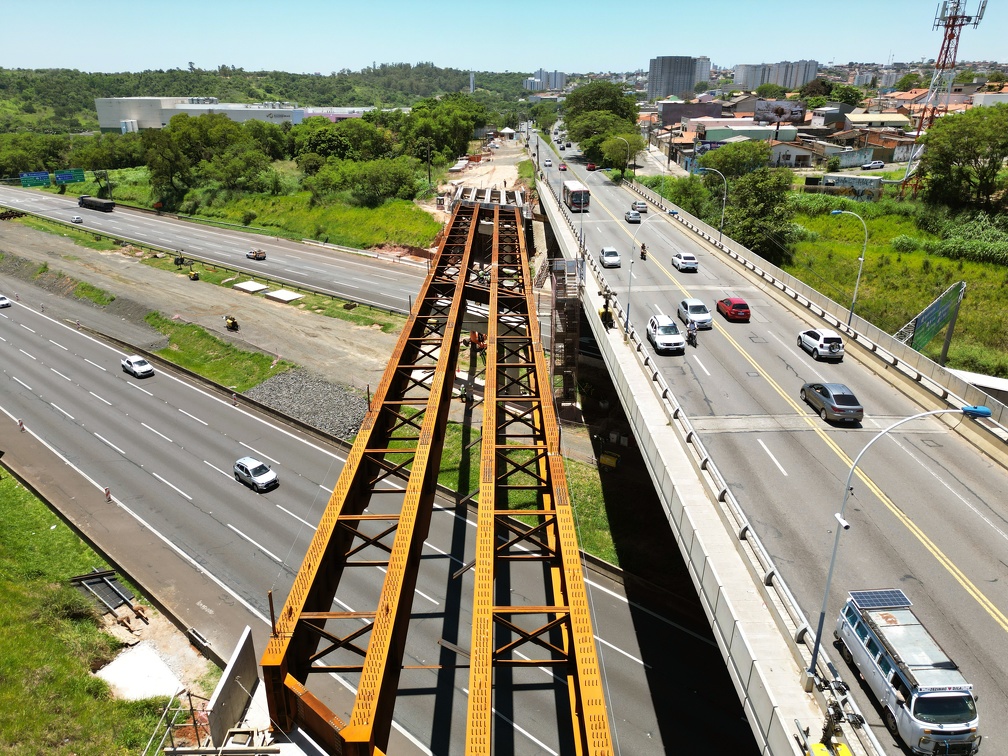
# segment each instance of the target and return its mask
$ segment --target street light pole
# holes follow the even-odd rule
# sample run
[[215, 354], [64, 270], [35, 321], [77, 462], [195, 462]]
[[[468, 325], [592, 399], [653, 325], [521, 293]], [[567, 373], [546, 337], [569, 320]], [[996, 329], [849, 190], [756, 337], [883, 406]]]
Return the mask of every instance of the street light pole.
[[899, 426], [911, 421], [929, 416], [950, 413], [960, 413], [972, 419], [991, 417], [991, 410], [985, 406], [967, 406], [959, 408], [947, 408], [919, 413], [899, 420], [876, 434], [864, 447], [852, 463], [845, 485], [840, 512], [835, 514], [837, 525], [832, 553], [826, 580], [825, 590], [817, 627], [810, 664], [806, 671], [804, 685], [807, 691], [810, 691], [816, 675], [816, 670], [831, 582], [835, 566], [841, 532], [850, 528], [849, 523], [843, 517], [847, 501], [852, 490], [851, 482], [858, 464], [862, 457], [875, 442]]
[[851, 324], [857, 297], [864, 261], [868, 236], [867, 226], [863, 218], [858, 214], [852, 211], [844, 210], [833, 210], [830, 215], [850, 214], [859, 219], [864, 229], [864, 238], [862, 250], [859, 260], [859, 267], [851, 306], [847, 323], [848, 327]]
[[719, 227], [719, 243], [721, 243], [723, 234], [723, 227], [727, 193], [727, 181], [724, 175], [716, 169], [704, 167], [698, 167], [697, 170], [703, 172], [713, 172], [718, 174], [722, 179], [724, 183], [724, 190], [723, 195], [721, 219]]

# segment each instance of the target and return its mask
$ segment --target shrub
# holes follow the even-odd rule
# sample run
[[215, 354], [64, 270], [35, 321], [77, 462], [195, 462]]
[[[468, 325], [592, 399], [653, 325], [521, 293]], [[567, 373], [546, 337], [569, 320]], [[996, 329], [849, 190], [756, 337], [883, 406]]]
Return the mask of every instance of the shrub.
[[242, 213], [242, 225], [248, 226], [257, 218], [257, 214], [253, 211], [247, 210]]
[[920, 246], [918, 240], [905, 234], [901, 234], [893, 238], [890, 243], [893, 250], [899, 253], [907, 253], [915, 251]]
[[820, 237], [818, 233], [800, 224], [795, 223], [793, 226], [793, 234], [792, 241], [798, 242], [799, 241], [813, 242], [818, 241]]

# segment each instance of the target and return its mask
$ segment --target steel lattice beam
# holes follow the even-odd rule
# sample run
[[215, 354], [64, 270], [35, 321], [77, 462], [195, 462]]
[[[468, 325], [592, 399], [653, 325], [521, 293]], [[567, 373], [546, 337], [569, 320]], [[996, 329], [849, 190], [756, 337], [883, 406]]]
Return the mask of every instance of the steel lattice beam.
[[[373, 754], [387, 750], [422, 545], [428, 531], [460, 344], [465, 343], [461, 326], [468, 302], [487, 306], [486, 367], [477, 374], [486, 381], [481, 397], [473, 402], [483, 411], [479, 488], [459, 495], [461, 503], [479, 497], [466, 753], [490, 753], [493, 741], [494, 671], [549, 667], [563, 681], [569, 724], [560, 726], [577, 754], [612, 754], [607, 717], [562, 461], [548, 369], [541, 346], [519, 208], [459, 201], [433, 264], [338, 481], [264, 653], [262, 665], [271, 717], [282, 730], [302, 727], [334, 754]], [[334, 611], [334, 598], [347, 569], [376, 566], [387, 569], [381, 592], [364, 611]], [[309, 688], [310, 673], [335, 671], [360, 675], [350, 720], [344, 724]], [[513, 607], [500, 599], [508, 593], [497, 584], [509, 564], [544, 564], [543, 602]], [[514, 656], [519, 647], [535, 651], [535, 660]], [[518, 525], [515, 514], [525, 515], [532, 526]]]

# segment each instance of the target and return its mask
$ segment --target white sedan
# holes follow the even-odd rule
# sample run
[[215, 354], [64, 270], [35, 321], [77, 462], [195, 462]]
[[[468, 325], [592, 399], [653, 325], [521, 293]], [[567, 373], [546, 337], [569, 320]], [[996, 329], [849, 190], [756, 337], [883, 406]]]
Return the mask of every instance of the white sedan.
[[12, 305], [11, 301], [6, 296], [0, 295], [0, 308], [6, 308]]

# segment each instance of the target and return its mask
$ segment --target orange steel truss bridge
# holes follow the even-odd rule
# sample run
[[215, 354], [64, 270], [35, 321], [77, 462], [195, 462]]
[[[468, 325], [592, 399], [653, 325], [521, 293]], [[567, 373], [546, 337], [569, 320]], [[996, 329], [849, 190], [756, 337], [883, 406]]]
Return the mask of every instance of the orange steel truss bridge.
[[[559, 742], [564, 753], [609, 756], [614, 752], [562, 456], [549, 369], [540, 340], [521, 211], [497, 191], [472, 201], [458, 201], [438, 251], [281, 612], [273, 618], [271, 638], [261, 660], [271, 718], [284, 732], [299, 726], [333, 754], [387, 753], [397, 693], [417, 675], [454, 675], [468, 667], [465, 754], [508, 752], [516, 721], [494, 715], [502, 706], [517, 719], [523, 697], [537, 693], [555, 709]], [[462, 437], [445, 460], [460, 454], [457, 509], [477, 506], [475, 553], [453, 555], [462, 567], [442, 574], [446, 592], [458, 592], [462, 577], [472, 569], [471, 634], [465, 639], [467, 618], [452, 619], [458, 633], [444, 632], [421, 648], [411, 639], [423, 622], [413, 608], [422, 548], [430, 526], [445, 445], [456, 382], [463, 368], [467, 395]], [[335, 672], [357, 687], [349, 722], [341, 721], [312, 690], [313, 675]], [[369, 601], [363, 609], [343, 611], [337, 597], [343, 580], [355, 570], [383, 568], [384, 584], [365, 600], [355, 585], [354, 602]], [[440, 664], [404, 665], [405, 658], [440, 660]], [[465, 320], [485, 324], [485, 335], [462, 325]]]

